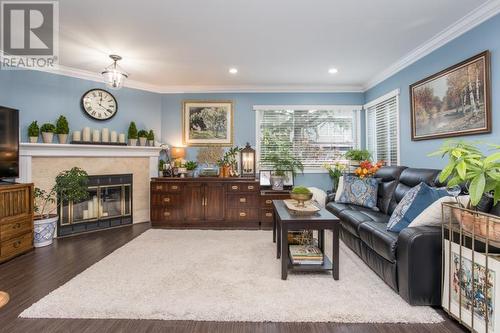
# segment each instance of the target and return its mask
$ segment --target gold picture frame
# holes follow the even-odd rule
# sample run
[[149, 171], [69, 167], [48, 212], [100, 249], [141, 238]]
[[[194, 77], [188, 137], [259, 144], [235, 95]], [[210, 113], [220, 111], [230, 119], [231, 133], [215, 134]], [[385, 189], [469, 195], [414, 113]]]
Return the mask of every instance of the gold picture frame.
[[194, 147], [215, 146], [233, 146], [234, 128], [234, 107], [232, 101], [214, 101], [192, 100], [187, 100], [182, 102], [182, 127], [183, 145]]

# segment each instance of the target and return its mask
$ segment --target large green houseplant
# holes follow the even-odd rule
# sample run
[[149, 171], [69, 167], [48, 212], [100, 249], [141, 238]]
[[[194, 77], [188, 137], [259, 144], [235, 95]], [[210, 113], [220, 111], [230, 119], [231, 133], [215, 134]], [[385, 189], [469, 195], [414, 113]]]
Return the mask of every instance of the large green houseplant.
[[290, 147], [286, 145], [281, 145], [274, 151], [268, 154], [262, 158], [262, 163], [265, 165], [270, 165], [274, 171], [271, 177], [271, 182], [273, 190], [283, 190], [285, 177], [287, 172], [291, 172], [294, 177], [298, 172], [303, 172], [304, 167], [301, 161], [294, 156], [292, 152]]
[[35, 215], [34, 230], [35, 238], [34, 243], [35, 247], [40, 247], [48, 245], [52, 243], [58, 217], [57, 213], [63, 202], [78, 202], [88, 198], [88, 176], [87, 172], [77, 167], [73, 167], [72, 169], [60, 172], [56, 177], [54, 186], [49, 191], [38, 188], [35, 188], [34, 195], [34, 199], [35, 203], [34, 207]]

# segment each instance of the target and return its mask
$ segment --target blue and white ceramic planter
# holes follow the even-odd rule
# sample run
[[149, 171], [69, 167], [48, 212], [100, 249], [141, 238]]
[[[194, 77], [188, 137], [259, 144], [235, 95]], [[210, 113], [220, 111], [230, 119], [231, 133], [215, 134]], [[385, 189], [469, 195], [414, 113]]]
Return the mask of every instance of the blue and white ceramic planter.
[[52, 216], [46, 219], [39, 219], [34, 221], [34, 247], [41, 247], [46, 246], [52, 244], [56, 228], [56, 223], [58, 219], [58, 216]]

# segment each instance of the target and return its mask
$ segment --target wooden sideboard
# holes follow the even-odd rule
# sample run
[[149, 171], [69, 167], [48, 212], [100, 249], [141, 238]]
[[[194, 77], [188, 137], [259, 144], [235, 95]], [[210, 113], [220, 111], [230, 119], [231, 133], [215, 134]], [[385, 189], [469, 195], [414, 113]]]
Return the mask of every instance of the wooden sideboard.
[[258, 229], [260, 225], [260, 213], [260, 189], [259, 182], [253, 179], [243, 178], [226, 178], [210, 177], [188, 178], [164, 178], [160, 177], [151, 179], [151, 206], [150, 211], [152, 225], [157, 227], [178, 228], [210, 228], [233, 229]]
[[33, 184], [9, 184], [7, 185], [0, 185], [0, 262], [3, 262], [28, 251], [33, 248]]

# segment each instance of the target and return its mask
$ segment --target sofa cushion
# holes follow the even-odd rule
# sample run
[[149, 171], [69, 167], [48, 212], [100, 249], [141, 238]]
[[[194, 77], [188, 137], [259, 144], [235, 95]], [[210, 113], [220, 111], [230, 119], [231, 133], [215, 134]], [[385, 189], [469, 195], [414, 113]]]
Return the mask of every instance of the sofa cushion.
[[360, 178], [356, 176], [350, 175], [345, 175], [343, 183], [343, 189], [338, 202], [343, 203], [349, 203], [370, 208], [375, 208], [377, 204], [378, 180], [375, 178]]
[[399, 178], [402, 172], [407, 167], [399, 166], [386, 166], [378, 170], [375, 176], [379, 181], [377, 205], [380, 211], [386, 214], [388, 213], [389, 205], [393, 196], [396, 187], [398, 183]]
[[378, 254], [390, 262], [395, 263], [397, 256], [397, 247], [398, 233], [391, 232], [386, 230], [386, 223], [380, 222], [371, 221], [363, 223], [359, 227], [359, 234], [362, 241], [370, 248]]
[[383, 223], [387, 224], [389, 217], [388, 215], [362, 207], [354, 207], [354, 209], [346, 209], [340, 212], [338, 216], [341, 220], [341, 225], [348, 231], [355, 236], [359, 237], [359, 226], [366, 222], [375, 222]]

